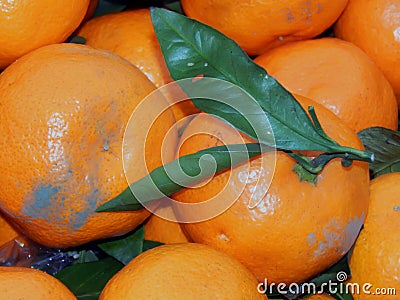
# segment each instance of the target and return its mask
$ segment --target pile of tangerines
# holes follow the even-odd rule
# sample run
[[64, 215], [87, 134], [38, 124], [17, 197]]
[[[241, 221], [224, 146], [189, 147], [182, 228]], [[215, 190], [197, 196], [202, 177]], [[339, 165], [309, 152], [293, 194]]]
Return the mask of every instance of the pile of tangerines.
[[[66, 249], [125, 234], [144, 224], [146, 239], [165, 244], [144, 252], [132, 260], [108, 282], [99, 299], [266, 299], [267, 295], [259, 293], [259, 283], [303, 283], [313, 278], [337, 262], [350, 251], [351, 282], [369, 283], [378, 288], [396, 288], [400, 294], [400, 236], [397, 231], [400, 224], [400, 174], [395, 172], [371, 179], [368, 162], [354, 161], [351, 166], [344, 166], [338, 158], [330, 161], [319, 174], [316, 184], [301, 180], [293, 170], [296, 162], [287, 152], [277, 149], [274, 169], [261, 163], [271, 153], [265, 153], [251, 160], [243, 191], [237, 195], [234, 204], [221, 214], [206, 221], [182, 224], [165, 220], [144, 209], [120, 212], [96, 212], [96, 208], [117, 196], [131, 184], [125, 177], [123, 160], [135, 174], [134, 181], [146, 176], [149, 171], [181, 156], [226, 143], [234, 143], [234, 128], [209, 114], [200, 112], [189, 99], [172, 106], [159, 116], [149, 132], [139, 124], [130, 134], [137, 145], [122, 154], [124, 132], [133, 111], [150, 92], [172, 81], [153, 27], [149, 7], [133, 8], [93, 17], [98, 1], [80, 0], [56, 1], [29, 0], [25, 1], [0, 1], [0, 144], [0, 163], [4, 172], [0, 178], [0, 245], [23, 236], [45, 247]], [[314, 106], [325, 133], [342, 145], [364, 150], [357, 133], [371, 127], [383, 127], [397, 132], [400, 97], [400, 0], [341, 0], [279, 1], [224, 0], [181, 0], [180, 4], [186, 16], [212, 27], [232, 39], [260, 66], [291, 92], [303, 107]], [[3, 265], [0, 269], [0, 294], [2, 299], [76, 299], [75, 295], [57, 279], [39, 270]], [[229, 178], [244, 183], [241, 166], [215, 175], [208, 183], [196, 188], [187, 188], [173, 195], [174, 200], [186, 203], [199, 203], [212, 197], [226, 187]], [[263, 195], [255, 207], [248, 206], [256, 180]], [[270, 185], [262, 186], [262, 179], [273, 173]], [[175, 95], [164, 93], [163, 100], [167, 105]], [[355, 294], [353, 299], [368, 299], [374, 295]], [[83, 38], [84, 44], [71, 43], [72, 36]], [[175, 121], [191, 119], [179, 128], [174, 127]], [[309, 299], [333, 299], [328, 294]], [[153, 115], [149, 113], [141, 116], [144, 122]], [[243, 135], [246, 143], [253, 140]], [[146, 166], [139, 158], [144, 155]]]

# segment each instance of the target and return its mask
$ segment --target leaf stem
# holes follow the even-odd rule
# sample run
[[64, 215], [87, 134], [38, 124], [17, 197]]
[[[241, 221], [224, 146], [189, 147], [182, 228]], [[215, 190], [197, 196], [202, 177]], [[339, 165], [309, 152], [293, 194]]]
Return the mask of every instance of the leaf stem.
[[370, 163], [374, 162], [375, 158], [375, 157], [374, 153], [349, 147], [343, 146], [338, 146], [333, 149], [337, 151], [328, 152], [328, 154], [337, 154], [344, 155], [343, 159], [344, 158], [345, 158], [349, 160], [354, 160], [365, 161]]
[[286, 152], [297, 161], [297, 163], [292, 170], [299, 176], [299, 180], [308, 182], [315, 185], [317, 182], [317, 176], [319, 172], [321, 172], [326, 165], [328, 163], [333, 159], [338, 158], [342, 158], [342, 167], [348, 167], [352, 164], [353, 160], [356, 160], [369, 162], [373, 162], [374, 158], [374, 154], [372, 153], [347, 147], [338, 146], [342, 151], [334, 153], [323, 153], [312, 159], [309, 158], [304, 155], [296, 153], [290, 152]]
[[330, 142], [335, 145], [339, 145], [336, 141], [329, 137], [324, 131], [321, 125], [315, 112], [315, 110], [313, 106], [309, 106], [308, 109], [308, 111], [314, 124], [315, 129], [319, 135]]

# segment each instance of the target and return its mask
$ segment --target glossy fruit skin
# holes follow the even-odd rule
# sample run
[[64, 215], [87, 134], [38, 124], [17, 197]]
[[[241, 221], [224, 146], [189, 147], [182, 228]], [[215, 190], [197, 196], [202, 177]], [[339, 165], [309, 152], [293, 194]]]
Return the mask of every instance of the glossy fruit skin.
[[0, 216], [0, 247], [6, 243], [12, 240], [18, 236], [19, 234], [16, 230], [11, 224], [8, 220], [7, 221], [1, 213]]
[[[145, 234], [145, 239], [160, 242], [165, 244], [169, 244], [184, 243], [190, 242], [188, 238], [184, 232], [183, 233], [182, 227], [179, 223], [164, 219], [162, 215], [152, 214], [149, 219], [145, 222], [144, 226]], [[165, 207], [164, 210], [169, 209], [171, 212], [172, 208], [170, 207]]]
[[[0, 179], [0, 209], [19, 226], [28, 237], [41, 244], [51, 247], [70, 247], [98, 239], [123, 234], [133, 229], [150, 215], [147, 210], [119, 213], [95, 213], [96, 208], [116, 196], [129, 186], [124, 173], [123, 162], [133, 175], [129, 179], [138, 180], [154, 168], [162, 164], [161, 147], [165, 134], [174, 121], [173, 113], [168, 109], [157, 120], [149, 132], [140, 125], [149, 119], [154, 120], [151, 111], [136, 118], [140, 124], [127, 134], [133, 146], [122, 156], [122, 143], [128, 120], [136, 107], [155, 87], [141, 72], [127, 61], [112, 53], [74, 44], [58, 44], [43, 47], [28, 54], [6, 69], [0, 76], [0, 112], [3, 116], [0, 121], [1, 139], [0, 162], [4, 171]], [[166, 143], [164, 158], [166, 162], [174, 157], [177, 133], [171, 130], [171, 144]], [[159, 102], [168, 105], [162, 97]]]
[[267, 70], [269, 74], [273, 76], [286, 88], [293, 93], [310, 98], [328, 108], [338, 116], [351, 128], [357, 132], [368, 127], [379, 126], [397, 130], [398, 112], [396, 99], [392, 87], [382, 73], [365, 53], [359, 48], [351, 43], [334, 38], [319, 39], [295, 42], [271, 50], [256, 58], [255, 62]]
[[244, 266], [234, 259], [207, 246], [193, 243], [185, 243], [160, 246], [144, 252], [134, 259], [112, 278], [103, 289], [100, 300], [115, 300], [124, 299], [128, 300], [145, 299], [248, 299], [268, 299], [265, 295], [258, 293], [257, 288], [257, 281], [254, 277]]
[[[109, 14], [95, 18], [84, 24], [77, 34], [86, 39], [86, 44], [95, 48], [100, 49], [107, 50], [122, 56], [136, 66], [159, 88], [173, 81], [171, 77], [163, 57], [152, 23], [149, 9], [136, 9], [117, 13]], [[187, 100], [180, 103], [172, 107], [176, 119], [179, 120], [190, 114], [198, 112], [191, 101]], [[165, 91], [166, 100], [174, 101], [178, 96], [185, 100], [187, 97], [179, 87], [175, 87]]]
[[86, 22], [87, 21], [91, 18], [92, 18], [96, 10], [97, 6], [99, 2], [99, 0], [90, 0], [90, 2], [87, 10], [83, 20], [82, 22]]
[[205, 23], [218, 30], [234, 40], [250, 55], [259, 55], [270, 49], [292, 41], [308, 39], [317, 36], [331, 26], [339, 16], [347, 4], [348, 0], [329, 1], [330, 0], [314, 0], [310, 1], [290, 0], [277, 1], [269, 0], [265, 1], [239, 0], [182, 0], [181, 4], [186, 15], [199, 21]]
[[335, 35], [340, 38], [355, 44], [371, 57], [371, 58], [382, 71], [394, 89], [399, 104], [400, 106], [400, 72], [399, 68], [394, 66], [400, 61], [400, 2], [397, 0], [383, 0], [379, 1], [357, 0], [350, 0], [346, 8], [336, 24], [334, 28]]
[[54, 277], [41, 271], [29, 268], [19, 267], [0, 267], [0, 294], [2, 299], [13, 300], [21, 299], [38, 300], [45, 300], [49, 299], [56, 300], [75, 300], [77, 299], [69, 289]]
[[[234, 257], [244, 264], [262, 282], [266, 277], [269, 283], [285, 283], [300, 282], [310, 279], [337, 261], [350, 249], [356, 238], [367, 213], [369, 192], [368, 164], [361, 162], [355, 162], [348, 168], [342, 167], [340, 160], [336, 159], [327, 164], [318, 177], [316, 185], [306, 182], [300, 182], [297, 174], [292, 171], [295, 161], [284, 152], [276, 151], [276, 165], [269, 163], [273, 158], [273, 154], [268, 152], [252, 160], [248, 172], [241, 166], [217, 175], [208, 183], [200, 188], [183, 190], [173, 195], [176, 200], [188, 203], [196, 203], [210, 199], [224, 188], [224, 197], [238, 200], [223, 213], [207, 221], [189, 224], [183, 224], [185, 231], [194, 242], [206, 244]], [[192, 120], [182, 135], [179, 156], [224, 143], [231, 144], [240, 143], [235, 136], [231, 127], [204, 113]], [[316, 103], [298, 96], [303, 106], [314, 106], [318, 117], [327, 134], [341, 144], [362, 149], [362, 144], [354, 132], [346, 126], [332, 113]], [[257, 180], [259, 191], [251, 198]], [[239, 194], [237, 188], [245, 184], [244, 190]], [[191, 135], [205, 130], [209, 135], [203, 134]], [[258, 205], [249, 206], [250, 200]], [[267, 182], [272, 178], [271, 186]], [[230, 175], [232, 180], [227, 184]], [[246, 138], [245, 142], [252, 142]]]
[[1, 1], [0, 6], [0, 69], [3, 69], [18, 58], [31, 51], [45, 45], [64, 42], [69, 36], [80, 24], [89, 6], [89, 0], [61, 0], [57, 1], [47, 0], [37, 0], [33, 1]]
[[353, 295], [354, 299], [394, 299], [398, 296], [384, 296], [362, 293], [362, 285], [366, 283], [371, 283], [369, 291], [374, 294], [376, 288], [395, 288], [397, 292], [400, 290], [400, 255], [398, 250], [400, 246], [400, 238], [398, 233], [398, 229], [400, 225], [399, 211], [400, 185], [400, 173], [392, 173], [379, 176], [371, 181], [370, 190], [371, 190], [369, 212], [363, 228], [357, 241], [350, 259], [350, 266], [352, 274], [350, 280], [354, 283], [359, 283], [361, 292]]

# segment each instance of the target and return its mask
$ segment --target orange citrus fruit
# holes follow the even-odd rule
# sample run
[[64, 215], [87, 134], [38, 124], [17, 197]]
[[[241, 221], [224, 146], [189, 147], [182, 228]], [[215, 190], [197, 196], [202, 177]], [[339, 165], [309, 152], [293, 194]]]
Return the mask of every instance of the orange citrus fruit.
[[[197, 203], [212, 199], [216, 195], [223, 193], [221, 197], [235, 200], [234, 204], [221, 214], [211, 219], [196, 223], [183, 224], [184, 230], [194, 242], [206, 244], [234, 257], [244, 264], [261, 281], [290, 283], [303, 281], [311, 278], [339, 260], [351, 247], [357, 236], [367, 212], [369, 196], [369, 176], [367, 163], [356, 161], [349, 167], [343, 167], [339, 158], [329, 162], [318, 176], [316, 184], [300, 180], [297, 174], [293, 171], [296, 161], [283, 151], [276, 151], [276, 164], [272, 163], [275, 154], [269, 151], [257, 158], [251, 160], [249, 169], [242, 165], [219, 174], [206, 184], [197, 188], [185, 189], [173, 195], [176, 200], [187, 203]], [[179, 155], [186, 155], [215, 145], [243, 143], [232, 127], [207, 114], [201, 114], [192, 120], [182, 134]], [[298, 98], [304, 106], [313, 106], [326, 133], [340, 144], [361, 149], [362, 145], [356, 134], [331, 112], [317, 103], [299, 96]], [[177, 215], [181, 216], [181, 209], [177, 206]], [[244, 142], [252, 142], [247, 137]]]
[[0, 294], [2, 299], [13, 300], [25, 299], [34, 300], [45, 300], [49, 299], [54, 300], [75, 300], [77, 299], [68, 288], [55, 278], [41, 271], [29, 268], [19, 267], [0, 267]]
[[[52, 247], [66, 247], [78, 245], [94, 240], [126, 233], [141, 223], [150, 215], [146, 210], [121, 213], [96, 213], [95, 208], [118, 195], [129, 186], [124, 174], [123, 160], [126, 164], [124, 169], [130, 171], [132, 180], [137, 180], [146, 175], [152, 169], [162, 164], [161, 154], [165, 160], [172, 160], [175, 154], [177, 132], [172, 130], [168, 141], [164, 143], [165, 152], [161, 153], [161, 146], [167, 131], [174, 122], [173, 113], [168, 109], [156, 119], [148, 105], [145, 113], [135, 117], [136, 125], [125, 136], [124, 144], [130, 141], [132, 146], [122, 154], [124, 132], [131, 114], [138, 105], [155, 87], [142, 72], [122, 58], [109, 52], [97, 50], [87, 46], [72, 44], [56, 44], [43, 47], [28, 54], [7, 68], [0, 76], [0, 129], [1, 133], [0, 144], [4, 150], [0, 152], [0, 163], [4, 169], [0, 182], [0, 207], [22, 230], [28, 237], [41, 244]], [[149, 132], [143, 127], [146, 121], [154, 122]], [[159, 102], [151, 105], [168, 105], [162, 96]]]
[[4, 216], [0, 213], [0, 247], [4, 244], [10, 241], [18, 236], [19, 234], [13, 226], [8, 220], [6, 220]]
[[304, 299], [311, 300], [331, 300], [335, 299], [335, 298], [327, 294], [317, 294], [313, 295], [310, 296], [310, 297]]
[[399, 104], [400, 106], [400, 69], [394, 66], [400, 61], [400, 2], [397, 0], [381, 0], [377, 2], [365, 0], [350, 0], [346, 8], [336, 24], [334, 28], [335, 35], [340, 38], [355, 44], [368, 54], [382, 71], [394, 89]]
[[[145, 233], [145, 239], [160, 242], [166, 244], [185, 243], [190, 241], [183, 231], [181, 226], [179, 223], [167, 220], [153, 213], [144, 225]], [[164, 210], [169, 209], [167, 210], [172, 210], [171, 207], [165, 207]]]
[[288, 42], [307, 39], [317, 36], [331, 26], [337, 20], [349, 0], [340, 0], [336, 1], [322, 0], [303, 1], [299, 0], [268, 1], [234, 0], [222, 0], [218, 1], [210, 0], [182, 0], [181, 4], [186, 15], [199, 21], [205, 23], [218, 30], [234, 40], [250, 55], [259, 55], [267, 50], [281, 45]]
[[62, 0], [58, 1], [46, 0], [37, 0], [33, 1], [0, 1], [0, 69], [3, 69], [18, 58], [31, 51], [45, 45], [64, 42], [69, 36], [80, 24], [88, 8], [89, 0]]
[[[360, 293], [354, 293], [354, 299], [395, 299], [399, 296], [389, 295], [384, 296], [383, 291], [388, 292], [387, 288], [393, 288], [397, 290], [397, 294], [400, 289], [400, 270], [399, 266], [400, 258], [400, 254], [398, 250], [400, 246], [400, 238], [398, 234], [398, 229], [400, 225], [400, 220], [399, 216], [400, 212], [400, 173], [392, 173], [379, 176], [371, 181], [370, 190], [370, 202], [369, 211], [364, 226], [356, 243], [350, 259], [350, 267], [352, 275], [351, 280], [354, 283], [358, 283], [360, 287]], [[370, 294], [363, 292], [363, 284], [369, 284], [367, 290]], [[380, 297], [378, 292], [381, 292]]]
[[107, 284], [101, 293], [100, 300], [141, 299], [236, 299], [267, 299], [265, 295], [258, 293], [257, 288], [257, 281], [254, 277], [244, 266], [234, 259], [207, 246], [192, 243], [158, 246], [139, 255], [114, 276]]
[[273, 76], [286, 88], [291, 92], [310, 98], [328, 108], [341, 118], [346, 124], [357, 132], [363, 129], [374, 126], [380, 126], [392, 129], [397, 129], [398, 112], [396, 99], [392, 87], [382, 73], [365, 53], [355, 45], [335, 38], [324, 38], [320, 39], [295, 42], [276, 48], [256, 58], [255, 62], [266, 69], [269, 74]]
[[90, 0], [90, 2], [86, 13], [84, 17], [83, 22], [85, 22], [91, 18], [94, 14], [96, 10], [97, 6], [99, 2], [99, 0]]
[[[170, 75], [162, 54], [161, 49], [154, 31], [150, 15], [150, 9], [136, 9], [117, 13], [104, 15], [93, 19], [84, 24], [77, 34], [85, 38], [86, 44], [95, 48], [111, 51], [123, 57], [139, 68], [158, 88], [173, 81]], [[189, 115], [198, 111], [190, 100], [186, 100], [172, 106], [176, 119], [179, 120]], [[168, 100], [172, 101], [178, 98], [186, 99], [187, 97], [176, 84], [175, 86], [165, 90], [165, 95]]]

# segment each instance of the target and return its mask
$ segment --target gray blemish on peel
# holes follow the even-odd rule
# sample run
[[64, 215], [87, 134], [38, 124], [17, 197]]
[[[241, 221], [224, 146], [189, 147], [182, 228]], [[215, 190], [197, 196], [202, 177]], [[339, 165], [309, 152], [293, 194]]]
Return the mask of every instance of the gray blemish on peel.
[[323, 230], [324, 241], [318, 241], [318, 248], [314, 252], [314, 257], [322, 256], [328, 252], [332, 248], [336, 248], [336, 251], [344, 254], [349, 251], [356, 239], [364, 221], [365, 215], [363, 212], [360, 218], [356, 217], [349, 221], [345, 228], [343, 230], [339, 224], [332, 220]]
[[56, 188], [49, 184], [49, 185], [40, 184], [38, 189], [34, 190], [33, 195], [28, 201], [25, 201], [25, 205], [22, 208], [22, 213], [25, 215], [38, 218], [41, 218], [46, 211], [46, 208], [49, 208], [52, 204], [53, 200], [52, 199], [58, 192], [58, 188]]
[[318, 247], [314, 252], [314, 257], [317, 257], [322, 255], [326, 252], [327, 248], [326, 243], [319, 241], [318, 243]]
[[343, 234], [344, 238], [341, 243], [340, 246], [342, 249], [342, 253], [344, 253], [348, 252], [355, 241], [364, 222], [365, 216], [364, 212], [363, 212], [360, 218], [354, 217], [354, 219], [349, 222], [345, 228]]
[[[46, 224], [54, 224], [57, 226], [66, 228], [72, 232], [73, 232], [81, 228], [87, 221], [88, 217], [94, 214], [98, 201], [101, 197], [100, 191], [96, 188], [90, 188], [91, 191], [83, 195], [76, 201], [78, 202], [71, 205], [70, 201], [66, 207], [66, 200], [68, 200], [67, 193], [73, 193], [73, 191], [67, 191], [66, 193], [62, 185], [56, 186], [49, 184], [45, 184], [41, 183], [33, 192], [25, 198], [21, 211], [22, 216], [27, 220], [45, 220]], [[76, 207], [80, 206], [82, 209], [78, 211], [74, 211], [73, 205]]]
[[324, 240], [325, 241], [319, 241], [317, 250], [314, 251], [314, 256], [322, 256], [326, 254], [329, 250], [329, 249], [333, 247], [338, 243], [340, 239], [340, 235], [339, 232], [341, 228], [340, 228], [339, 224], [337, 224], [335, 220], [331, 220], [327, 226], [323, 228], [322, 232]]
[[97, 199], [99, 198], [100, 194], [99, 190], [95, 188], [92, 192], [84, 197], [86, 200], [86, 205], [84, 210], [79, 212], [76, 212], [73, 216], [72, 220], [73, 226], [77, 230], [85, 224], [88, 217], [94, 212], [97, 207]]
[[310, 233], [307, 237], [307, 241], [309, 245], [310, 246], [314, 246], [316, 243], [316, 234], [314, 233]]

